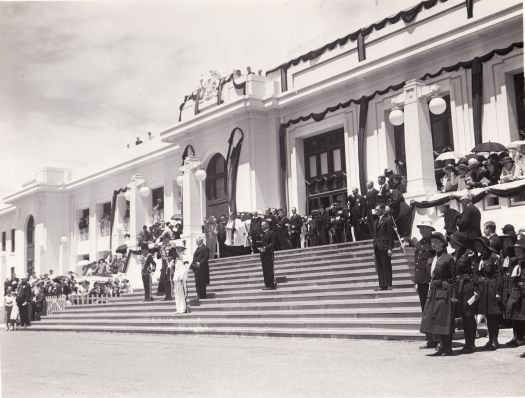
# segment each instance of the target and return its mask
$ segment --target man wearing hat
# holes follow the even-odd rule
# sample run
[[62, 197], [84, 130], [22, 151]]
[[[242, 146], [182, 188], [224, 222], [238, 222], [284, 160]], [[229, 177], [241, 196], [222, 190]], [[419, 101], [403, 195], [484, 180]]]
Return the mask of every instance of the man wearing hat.
[[516, 166], [514, 160], [509, 156], [505, 156], [507, 157], [502, 158], [501, 162], [503, 166], [500, 177], [500, 183], [504, 183], [513, 181], [515, 178], [516, 170]]
[[151, 288], [152, 280], [151, 276], [157, 267], [152, 255], [149, 252], [149, 247], [147, 242], [141, 242], [141, 254], [140, 256], [141, 272], [144, 289], [144, 301], [153, 301], [151, 294]]
[[197, 249], [195, 250], [191, 267], [195, 275], [195, 282], [197, 294], [199, 299], [206, 299], [206, 286], [209, 282], [209, 267], [208, 262], [210, 255], [210, 251], [208, 247], [204, 244], [204, 237], [200, 236], [196, 238]]
[[512, 322], [514, 336], [512, 340], [505, 344], [506, 346], [515, 347], [525, 344], [525, 238], [522, 237], [515, 243], [514, 248], [516, 258], [511, 264], [512, 269], [510, 279], [511, 277], [511, 287], [510, 296], [506, 306], [506, 310], [507, 316]]
[[367, 182], [366, 205], [366, 211], [369, 236], [372, 234], [373, 222], [374, 218], [372, 213], [375, 208], [377, 202], [378, 190], [374, 188], [374, 181], [369, 181]]
[[473, 203], [471, 196], [467, 194], [460, 199], [463, 206], [463, 210], [459, 217], [458, 217], [456, 221], [459, 231], [465, 233], [468, 241], [468, 248], [473, 248], [473, 240], [481, 235], [480, 223], [481, 221], [481, 214], [479, 210]]
[[270, 230], [267, 222], [263, 220], [262, 227], [263, 235], [261, 245], [259, 249], [262, 266], [265, 288], [262, 290], [272, 290], [276, 289], [276, 286], [274, 274], [274, 253], [275, 247], [277, 243], [277, 239], [274, 231]]
[[352, 204], [350, 209], [351, 221], [352, 226], [353, 224], [354, 230], [355, 240], [358, 241], [363, 240], [368, 238], [368, 230], [365, 219], [366, 215], [366, 200], [363, 196], [359, 194], [359, 188], [354, 187], [352, 191], [352, 197], [348, 199]]
[[480, 162], [476, 159], [472, 158], [468, 160], [468, 167], [469, 171], [467, 179], [467, 186], [472, 187], [473, 187], [482, 180], [483, 176], [483, 170], [480, 166]]
[[392, 268], [391, 261], [392, 251], [394, 247], [395, 233], [392, 218], [385, 213], [386, 208], [385, 205], [380, 204], [376, 206], [376, 214], [377, 218], [374, 222], [373, 233], [373, 241], [376, 271], [378, 275], [379, 288], [375, 289], [376, 291], [383, 290], [388, 290], [392, 289]]
[[[419, 296], [421, 308], [423, 313], [428, 293], [431, 280], [431, 264], [435, 254], [432, 248], [431, 241], [432, 234], [435, 230], [431, 220], [423, 220], [417, 225], [422, 237], [418, 242], [414, 237], [415, 243], [415, 271], [414, 278], [415, 288]], [[420, 348], [434, 348], [437, 346], [437, 342], [431, 340], [431, 336], [427, 333], [427, 343]]]
[[494, 249], [495, 253], [499, 254], [501, 252], [502, 248], [502, 243], [501, 239], [496, 233], [496, 223], [493, 221], [489, 221], [484, 224], [484, 236], [488, 238], [490, 243], [490, 247]]
[[172, 264], [176, 256], [176, 252], [175, 248], [171, 245], [170, 240], [170, 236], [167, 234], [163, 236], [163, 242], [159, 250], [157, 257], [161, 259], [162, 261], [161, 273], [159, 281], [159, 287], [158, 292], [164, 292], [164, 297], [161, 301], [166, 301], [173, 300], [173, 273]]
[[379, 187], [377, 196], [376, 201], [376, 205], [379, 204], [386, 205], [389, 197], [390, 191], [389, 185], [386, 183], [386, 179], [384, 175], [382, 175], [378, 177], [378, 183]]
[[16, 300], [19, 310], [21, 326], [31, 326], [29, 315], [29, 307], [32, 300], [32, 296], [31, 287], [29, 286], [27, 278], [22, 278], [20, 287], [18, 289]]
[[297, 209], [293, 206], [291, 210], [292, 214], [290, 217], [290, 235], [292, 246], [292, 248], [296, 249], [301, 247], [301, 241], [300, 237], [301, 233], [301, 229], [303, 225], [303, 218], [297, 213]]

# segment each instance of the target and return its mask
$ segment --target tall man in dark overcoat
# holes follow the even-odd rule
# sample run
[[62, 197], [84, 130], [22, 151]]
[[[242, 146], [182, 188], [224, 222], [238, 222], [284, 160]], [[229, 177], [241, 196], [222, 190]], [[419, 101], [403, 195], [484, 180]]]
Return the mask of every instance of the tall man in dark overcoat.
[[375, 189], [373, 181], [367, 181], [367, 192], [365, 198], [366, 215], [368, 227], [369, 236], [372, 236], [373, 224], [374, 218], [372, 212], [375, 208], [377, 204], [377, 199], [379, 191]]
[[263, 221], [263, 213], [259, 214], [258, 210], [252, 213], [252, 219], [250, 224], [249, 235], [251, 243], [252, 253], [258, 253], [257, 249], [260, 247], [262, 238], [262, 229], [261, 225]]
[[301, 216], [297, 214], [297, 210], [294, 206], [291, 210], [292, 214], [290, 218], [290, 233], [292, 248], [296, 249], [301, 247], [301, 238], [300, 240], [301, 229], [303, 224], [303, 220]]
[[380, 204], [376, 206], [376, 214], [377, 218], [374, 222], [373, 231], [373, 241], [375, 260], [376, 271], [378, 275], [379, 286], [380, 287], [374, 290], [392, 290], [392, 268], [391, 259], [395, 238], [395, 232], [393, 222], [390, 216], [385, 211], [385, 205]]
[[352, 192], [353, 199], [352, 206], [350, 210], [351, 216], [351, 221], [354, 228], [354, 233], [356, 241], [363, 240], [368, 238], [368, 236], [365, 218], [366, 216], [366, 200], [363, 196], [359, 194], [359, 190], [355, 187]]
[[479, 210], [473, 203], [472, 199], [470, 195], [465, 195], [460, 199], [463, 206], [463, 210], [459, 217], [457, 218], [456, 222], [459, 232], [465, 233], [468, 241], [468, 248], [473, 250], [475, 239], [481, 236], [481, 230], [480, 226], [481, 218], [481, 214]]
[[154, 301], [151, 295], [152, 279], [152, 274], [156, 268], [156, 264], [153, 258], [152, 254], [149, 253], [149, 247], [147, 242], [143, 241], [141, 244], [141, 256], [140, 254], [141, 272], [144, 290], [144, 301]]
[[263, 290], [272, 290], [276, 289], [276, 286], [274, 274], [274, 252], [277, 242], [276, 235], [274, 231], [270, 230], [268, 224], [264, 221], [262, 225], [263, 234], [261, 247], [259, 248], [263, 274], [265, 287]]
[[217, 225], [217, 238], [219, 249], [219, 257], [221, 258], [226, 257], [226, 247], [225, 243], [226, 239], [226, 226], [227, 220], [225, 215], [221, 215], [219, 219], [219, 221]]
[[330, 218], [329, 214], [326, 210], [324, 206], [321, 206], [319, 214], [315, 220], [316, 224], [316, 228], [319, 234], [319, 245], [325, 245], [329, 244], [329, 238]]
[[27, 278], [22, 278], [20, 287], [18, 288], [18, 292], [16, 298], [16, 302], [18, 306], [21, 326], [31, 326], [29, 315], [30, 314], [29, 309], [30, 304], [32, 300], [32, 295], [31, 288], [28, 283]]
[[210, 251], [208, 247], [204, 244], [204, 236], [199, 236], [196, 240], [197, 248], [194, 253], [193, 259], [191, 267], [195, 275], [195, 281], [197, 294], [199, 299], [206, 299], [206, 285], [209, 284], [209, 266], [208, 262], [210, 255]]

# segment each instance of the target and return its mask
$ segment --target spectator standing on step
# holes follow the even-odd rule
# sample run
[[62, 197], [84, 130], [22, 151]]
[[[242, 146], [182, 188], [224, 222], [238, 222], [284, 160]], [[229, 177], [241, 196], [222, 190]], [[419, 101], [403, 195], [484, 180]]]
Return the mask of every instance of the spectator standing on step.
[[513, 330], [513, 339], [505, 344], [508, 347], [517, 347], [525, 344], [525, 238], [521, 237], [514, 245], [514, 249], [516, 257], [510, 264], [512, 270], [510, 275], [511, 283], [511, 289], [508, 301], [506, 307], [507, 318], [511, 319]]
[[460, 200], [463, 207], [463, 211], [457, 219], [456, 221], [459, 231], [465, 233], [467, 240], [467, 249], [473, 249], [474, 241], [477, 238], [481, 236], [481, 230], [480, 226], [481, 218], [481, 214], [478, 208], [473, 204], [472, 197], [468, 194], [463, 196]]
[[144, 301], [153, 301], [153, 298], [151, 296], [152, 274], [156, 268], [156, 264], [153, 258], [152, 254], [150, 254], [148, 248], [149, 248], [148, 243], [142, 241], [141, 246], [141, 253], [140, 258], [141, 268], [141, 272], [144, 289]]
[[454, 295], [454, 260], [447, 252], [446, 248], [448, 245], [446, 239], [441, 233], [433, 232], [431, 236], [431, 245], [433, 250], [436, 254], [433, 258], [431, 265], [431, 272], [432, 278], [428, 295], [424, 308], [421, 323], [420, 332], [433, 335], [440, 339], [441, 345], [439, 350], [429, 356], [449, 356], [453, 355], [452, 348], [452, 340], [454, 328], [454, 308], [453, 303], [457, 301]]
[[[431, 220], [422, 220], [420, 224], [417, 225], [422, 237], [418, 242], [416, 238], [413, 238], [415, 250], [415, 271], [414, 278], [415, 288], [419, 296], [422, 313], [424, 310], [429, 290], [431, 279], [431, 268], [432, 262], [435, 256], [435, 252], [432, 248], [431, 240], [432, 234], [435, 230]], [[431, 334], [426, 334], [426, 344], [420, 348], [434, 348], [437, 346], [437, 342], [432, 340]]]
[[27, 282], [27, 278], [22, 278], [20, 287], [19, 285], [16, 301], [19, 309], [19, 313], [21, 326], [31, 326], [29, 315], [29, 307], [32, 300], [32, 295], [30, 286]]
[[186, 253], [186, 248], [183, 241], [179, 239], [174, 242], [174, 249], [176, 250], [176, 254], [174, 278], [175, 304], [177, 313], [189, 313], [190, 309], [187, 303], [187, 281], [190, 264], [190, 259]]
[[290, 237], [293, 250], [301, 247], [301, 241], [300, 237], [301, 233], [301, 229], [303, 224], [303, 220], [301, 216], [297, 214], [297, 210], [294, 206], [291, 210], [292, 214], [290, 218]]
[[264, 221], [262, 224], [263, 237], [262, 238], [261, 247], [259, 248], [262, 267], [264, 279], [265, 288], [262, 290], [272, 290], [276, 289], [276, 286], [274, 274], [274, 251], [277, 243], [277, 239], [274, 231], [270, 231], [268, 224]]
[[208, 247], [204, 244], [204, 237], [199, 235], [196, 239], [197, 248], [194, 253], [192, 262], [191, 267], [195, 275], [195, 282], [197, 294], [199, 299], [206, 299], [206, 286], [209, 282], [209, 267], [208, 262], [210, 255], [210, 251]]
[[376, 271], [378, 275], [379, 288], [375, 289], [376, 291], [383, 290], [392, 290], [392, 269], [391, 260], [392, 252], [394, 247], [395, 233], [393, 222], [390, 216], [386, 212], [386, 207], [382, 204], [376, 205], [376, 214], [377, 218], [374, 222], [373, 231], [373, 241], [375, 260]]

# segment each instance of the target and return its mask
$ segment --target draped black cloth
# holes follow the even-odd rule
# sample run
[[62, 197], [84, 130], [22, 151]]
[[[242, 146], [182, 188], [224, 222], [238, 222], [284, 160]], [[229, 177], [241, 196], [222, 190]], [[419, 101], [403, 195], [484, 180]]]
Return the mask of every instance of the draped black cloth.
[[279, 166], [280, 186], [280, 207], [286, 210], [287, 206], [286, 184], [287, 170], [287, 164], [286, 141], [286, 129], [285, 125], [281, 124], [279, 130], [279, 155], [280, 161]]
[[467, 18], [469, 19], [473, 17], [473, 6], [474, 0], [467, 0], [465, 1], [466, 5], [467, 13]]
[[366, 163], [366, 122], [368, 110], [368, 98], [364, 95], [360, 100], [359, 116], [358, 127], [358, 152], [359, 170], [360, 186], [361, 192], [367, 192], [366, 189]]
[[483, 105], [483, 65], [479, 58], [475, 57], [472, 63], [471, 75], [472, 95], [473, 119], [475, 145], [482, 143], [482, 127]]
[[288, 89], [287, 72], [288, 68], [284, 67], [282, 67], [281, 70], [281, 92], [286, 92]]
[[116, 200], [118, 195], [126, 192], [127, 188], [120, 188], [122, 189], [114, 190], [113, 192], [110, 215], [110, 233], [109, 237], [110, 241], [110, 250], [112, 246], [112, 232], [114, 224], [115, 213], [116, 209]]
[[225, 84], [231, 81], [232, 81], [235, 88], [235, 89], [243, 91], [243, 95], [246, 95], [246, 81], [245, 81], [241, 83], [236, 83], [234, 78], [234, 74], [232, 73], [226, 78], [221, 78], [219, 81], [217, 89], [217, 105], [219, 105], [223, 103], [222, 96], [222, 91]]
[[195, 156], [195, 151], [192, 145], [190, 144], [191, 145], [187, 145], [184, 150], [182, 156], [182, 163], [183, 165], [186, 158], [187, 158], [190, 153], [192, 155], [190, 156]]
[[[232, 130], [228, 141], [229, 145], [226, 161], [227, 167], [228, 177], [229, 199], [229, 208], [230, 212], [237, 212], [236, 203], [236, 197], [237, 177], [238, 167], [242, 145], [244, 137], [244, 132], [239, 128], [237, 127]], [[233, 141], [235, 134], [238, 130], [242, 136], [234, 147], [233, 145]]]

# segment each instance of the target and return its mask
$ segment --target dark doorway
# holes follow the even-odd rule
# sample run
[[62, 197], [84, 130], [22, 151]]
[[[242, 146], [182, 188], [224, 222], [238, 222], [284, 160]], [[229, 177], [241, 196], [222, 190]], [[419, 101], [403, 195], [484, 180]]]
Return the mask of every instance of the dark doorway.
[[208, 165], [206, 171], [207, 175], [206, 182], [206, 217], [216, 216], [216, 218], [228, 214], [228, 198], [227, 171], [225, 158], [220, 154], [218, 153], [213, 156]]
[[34, 238], [34, 232], [35, 230], [34, 219], [32, 215], [28, 219], [26, 231], [27, 253], [27, 272], [30, 276], [34, 270], [35, 249]]

